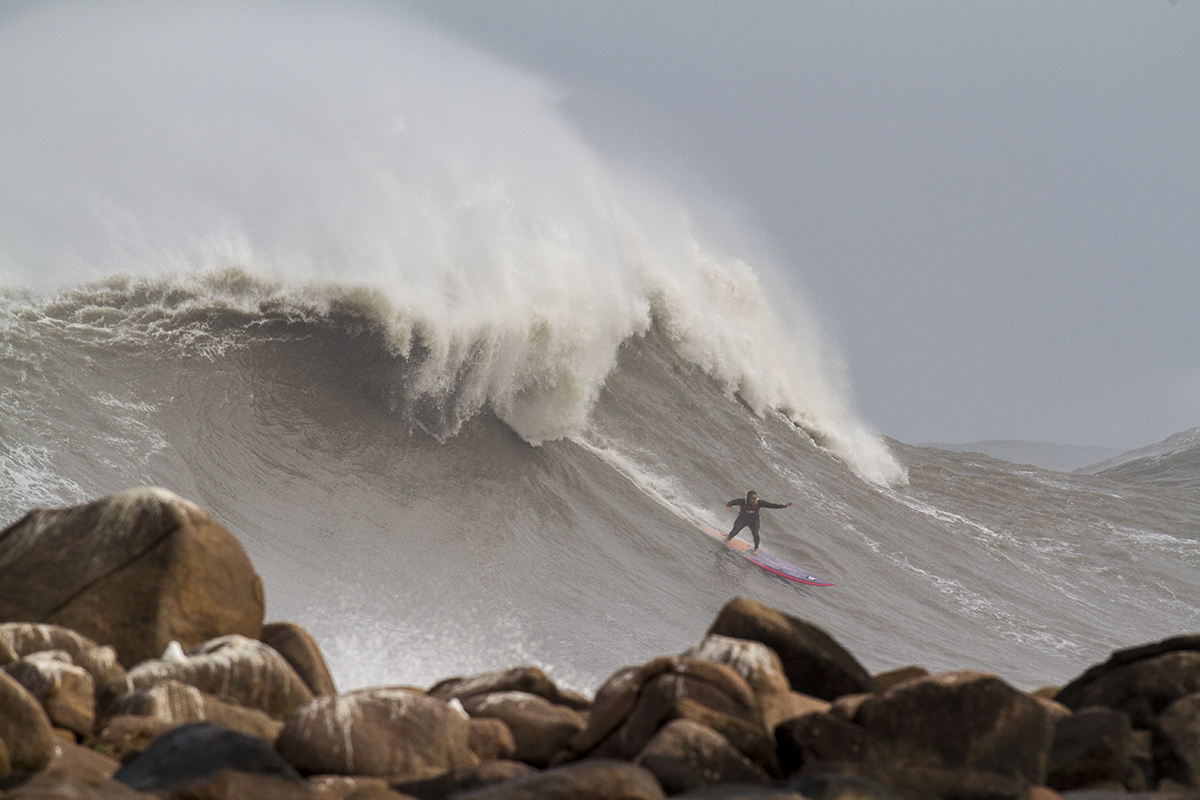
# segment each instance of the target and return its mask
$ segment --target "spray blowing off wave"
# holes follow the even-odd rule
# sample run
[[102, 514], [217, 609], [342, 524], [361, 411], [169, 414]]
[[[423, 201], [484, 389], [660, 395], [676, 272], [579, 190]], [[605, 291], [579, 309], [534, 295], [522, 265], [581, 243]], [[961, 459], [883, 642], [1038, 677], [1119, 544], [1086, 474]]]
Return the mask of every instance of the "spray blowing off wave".
[[33, 10], [0, 28], [0, 107], [7, 122], [0, 132], [0, 258], [5, 273], [44, 291], [105, 279], [184, 289], [199, 303], [226, 303], [249, 310], [264, 304], [325, 312], [350, 306], [381, 327], [396, 354], [412, 361], [407, 390], [438, 404], [452, 397], [459, 416], [488, 406], [524, 438], [534, 443], [579, 434], [623, 343], [659, 325], [680, 354], [700, 366], [758, 413], [781, 409], [868, 479], [886, 482], [903, 476], [881, 441], [854, 419], [828, 374], [817, 335], [805, 319], [778, 320], [751, 268], [699, 239], [681, 206], [663, 191], [610, 168], [563, 120], [546, 85], [372, 5], [339, 10], [261, 5], [246, 8], [208, 4], [58, 6]]

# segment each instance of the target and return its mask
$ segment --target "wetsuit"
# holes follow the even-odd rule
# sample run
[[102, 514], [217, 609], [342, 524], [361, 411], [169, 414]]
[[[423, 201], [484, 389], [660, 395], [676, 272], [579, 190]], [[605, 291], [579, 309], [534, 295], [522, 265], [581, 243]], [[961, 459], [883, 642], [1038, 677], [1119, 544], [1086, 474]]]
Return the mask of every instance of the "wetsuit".
[[742, 528], [749, 528], [753, 536], [755, 551], [759, 546], [759, 513], [762, 508], [777, 509], [786, 508], [783, 504], [772, 503], [758, 499], [752, 504], [745, 498], [736, 498], [725, 505], [730, 506], [739, 506], [741, 510], [735, 521], [732, 529], [724, 541], [729, 542]]

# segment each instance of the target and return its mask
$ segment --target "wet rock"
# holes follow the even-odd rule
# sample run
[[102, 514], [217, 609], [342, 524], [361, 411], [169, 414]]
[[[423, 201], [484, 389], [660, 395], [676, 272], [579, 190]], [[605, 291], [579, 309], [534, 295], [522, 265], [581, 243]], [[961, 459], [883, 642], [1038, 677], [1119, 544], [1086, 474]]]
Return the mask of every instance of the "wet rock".
[[483, 762], [499, 759], [508, 760], [513, 758], [517, 748], [515, 739], [507, 724], [500, 719], [482, 717], [469, 719], [469, 748]]
[[244, 771], [226, 767], [190, 781], [162, 795], [162, 800], [319, 800], [316, 791], [303, 780], [271, 774]]
[[0, 640], [11, 646], [17, 657], [29, 656], [34, 653], [48, 651], [65, 651], [70, 655], [71, 663], [88, 671], [96, 687], [101, 687], [125, 674], [125, 669], [118, 663], [115, 648], [99, 644], [73, 630], [57, 625], [20, 622], [11, 622], [0, 625]]
[[1149, 728], [1158, 714], [1177, 699], [1200, 690], [1200, 635], [1187, 635], [1114, 652], [1106, 662], [1092, 667], [1064, 687], [1053, 699], [1073, 710], [1098, 705], [1128, 713], [1134, 728]]
[[305, 786], [296, 772], [265, 740], [206, 723], [198, 723], [179, 727], [162, 734], [144, 751], [119, 769], [112, 778], [137, 790], [166, 790], [192, 783], [225, 769], [286, 778], [298, 787]]
[[470, 727], [466, 716], [442, 701], [411, 691], [392, 689], [371, 689], [337, 695], [318, 697], [291, 713], [276, 742], [276, 747], [287, 760], [304, 773], [360, 775], [386, 777], [396, 782], [418, 780], [477, 763], [477, 758], [469, 747]]
[[7, 665], [2, 669], [36, 697], [46, 712], [52, 725], [82, 736], [91, 733], [95, 719], [95, 689], [91, 674], [86, 670], [73, 664], [68, 653], [59, 649], [33, 653]]
[[770, 777], [765, 770], [749, 760], [723, 737], [707, 726], [686, 719], [677, 719], [668, 723], [659, 730], [638, 756], [635, 763], [648, 769], [656, 776], [666, 793], [673, 794], [703, 785], [726, 782], [754, 784], [764, 784], [770, 781]]
[[1200, 693], [1194, 693], [1180, 698], [1169, 705], [1156, 720], [1154, 730], [1158, 742], [1157, 753], [1155, 759], [1158, 773], [1187, 786], [1200, 787]]
[[876, 683], [881, 691], [903, 682], [919, 678], [928, 677], [931, 673], [926, 669], [920, 666], [910, 665], [881, 673], [874, 676]]
[[665, 797], [655, 777], [647, 769], [626, 762], [607, 759], [590, 759], [583, 762], [552, 768], [476, 790], [456, 794], [453, 800], [661, 800]]
[[149, 717], [118, 715], [110, 719], [102, 730], [85, 741], [87, 746], [120, 762], [124, 762], [147, 749], [158, 736], [179, 726]]
[[463, 700], [475, 695], [507, 691], [519, 691], [540, 696], [552, 703], [581, 711], [590, 707], [592, 702], [577, 693], [560, 689], [540, 668], [533, 666], [520, 666], [501, 671], [489, 672], [469, 677], [457, 677], [445, 679], [432, 686], [428, 692], [430, 696], [446, 701], [453, 699]]
[[18, 682], [6, 673], [0, 671], [0, 740], [4, 745], [10, 770], [34, 772], [44, 767], [54, 755], [56, 743], [50, 720], [38, 700]]
[[1133, 739], [1129, 718], [1123, 713], [1100, 707], [1084, 708], [1055, 724], [1054, 736], [1049, 756], [1046, 785], [1058, 791], [1090, 787], [1102, 783], [1122, 784], [1130, 768]]
[[253, 637], [261, 635], [264, 601], [262, 582], [239, 543], [204, 510], [164, 489], [147, 487], [128, 491], [75, 507], [33, 511], [0, 533], [0, 571], [7, 577], [0, 587], [0, 621], [32, 621], [57, 624], [76, 631], [98, 643], [114, 646], [121, 664], [132, 665], [158, 655], [174, 639], [189, 647], [231, 632]]
[[277, 622], [264, 625], [261, 640], [281, 654], [299, 675], [315, 696], [337, 694], [337, 689], [320, 648], [309, 632], [299, 625], [289, 622]]
[[502, 783], [538, 773], [535, 768], [523, 762], [507, 760], [497, 760], [469, 767], [460, 768], [431, 779], [396, 784], [393, 788], [407, 796], [411, 796], [423, 800], [440, 800], [456, 794]]
[[1033, 785], [1043, 784], [1054, 729], [1047, 713], [1037, 701], [994, 676], [966, 670], [905, 682], [862, 702], [853, 720], [866, 731], [875, 760], [909, 770], [911, 779], [943, 787], [942, 794], [958, 791], [1008, 791], [1004, 787], [1015, 781], [1018, 793]]
[[104, 800], [108, 798], [125, 798], [144, 797], [126, 786], [111, 780], [111, 776], [120, 766], [116, 760], [74, 743], [59, 742], [54, 756], [46, 767], [29, 777], [16, 792], [4, 796], [7, 800], [12, 797], [53, 799], [88, 800]]
[[241, 706], [260, 710], [276, 719], [281, 719], [313, 698], [310, 689], [277, 651], [259, 641], [238, 635], [230, 635], [209, 641], [189, 652], [181, 659], [147, 661], [130, 670], [125, 677], [111, 683], [100, 691], [101, 716], [110, 716], [124, 694], [167, 681], [177, 681]]
[[679, 706], [687, 701], [753, 727], [762, 728], [756, 697], [745, 680], [732, 669], [725, 665], [679, 657], [661, 657], [641, 666], [624, 668], [609, 678], [597, 693], [587, 727], [572, 740], [557, 760], [587, 757], [630, 759], [635, 757], [663, 724], [682, 715]]
[[469, 716], [499, 719], [505, 723], [511, 732], [515, 746], [513, 757], [537, 767], [545, 767], [552, 757], [586, 726], [584, 718], [577, 712], [565, 706], [556, 705], [540, 696], [518, 691], [504, 691], [470, 696], [461, 702]]
[[814, 710], [823, 710], [828, 707], [828, 702], [792, 691], [778, 654], [760, 642], [710, 634], [700, 644], [683, 653], [687, 657], [728, 665], [745, 679], [757, 696], [761, 710], [764, 728], [770, 733], [780, 722]]
[[863, 762], [872, 759], [869, 737], [863, 728], [831, 713], [814, 712], [781, 723], [775, 730], [780, 765], [783, 775], [792, 775], [803, 770], [819, 769], [822, 764], [839, 764], [847, 762]]
[[830, 702], [841, 695], [876, 691], [878, 687], [873, 679], [853, 656], [822, 630], [800, 619], [788, 616], [764, 604], [744, 598], [735, 598], [723, 608], [707, 633], [761, 642], [778, 654], [792, 689]]
[[318, 800], [409, 800], [409, 795], [400, 793], [390, 788], [385, 779], [359, 776], [343, 776], [322, 775], [309, 777], [306, 782]]
[[795, 790], [809, 800], [900, 800], [899, 796], [886, 786], [876, 781], [860, 777], [849, 775], [815, 773], [798, 776], [788, 781], [785, 786]]
[[282, 722], [275, 720], [264, 712], [227, 702], [193, 687], [171, 679], [127, 693], [116, 702], [114, 714], [156, 718], [173, 727], [196, 722], [206, 722], [273, 742], [282, 728]]

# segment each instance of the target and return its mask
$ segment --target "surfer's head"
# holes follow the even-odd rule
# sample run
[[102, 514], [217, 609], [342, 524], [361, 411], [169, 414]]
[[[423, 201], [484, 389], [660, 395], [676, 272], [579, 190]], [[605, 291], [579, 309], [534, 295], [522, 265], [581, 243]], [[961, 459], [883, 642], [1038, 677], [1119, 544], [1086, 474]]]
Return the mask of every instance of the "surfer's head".
[[746, 493], [746, 501], [752, 501], [758, 497], [757, 492], [751, 490]]

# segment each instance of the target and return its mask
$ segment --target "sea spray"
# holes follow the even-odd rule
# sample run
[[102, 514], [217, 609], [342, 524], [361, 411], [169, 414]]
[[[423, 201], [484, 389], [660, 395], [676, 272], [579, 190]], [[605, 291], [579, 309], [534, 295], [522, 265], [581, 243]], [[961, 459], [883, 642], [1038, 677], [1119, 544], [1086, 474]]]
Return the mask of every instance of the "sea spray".
[[99, 4], [29, 8], [0, 27], [0, 103], [7, 121], [0, 150], [0, 262], [7, 277], [48, 292], [120, 273], [195, 293], [197, 282], [213, 293], [208, 301], [246, 305], [247, 293], [308, 309], [352, 308], [385, 331], [397, 355], [407, 360], [405, 389], [439, 411], [439, 432], [450, 433], [486, 406], [532, 444], [580, 433], [623, 344], [659, 322], [676, 348], [759, 414], [778, 408], [867, 479], [901, 481], [904, 474], [881, 440], [855, 419], [829, 365], [830, 349], [807, 318], [779, 319], [767, 298], [785, 287], [762, 287], [753, 269], [694, 230], [684, 205], [645, 177], [632, 177], [611, 166], [562, 118], [553, 87], [372, 4], [333, 9], [277, 4]]

